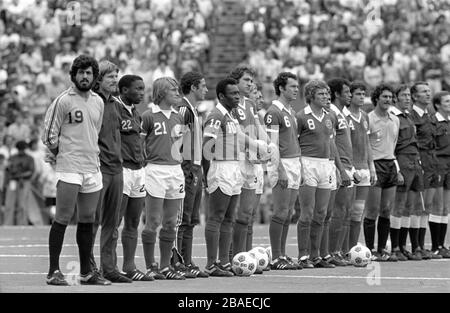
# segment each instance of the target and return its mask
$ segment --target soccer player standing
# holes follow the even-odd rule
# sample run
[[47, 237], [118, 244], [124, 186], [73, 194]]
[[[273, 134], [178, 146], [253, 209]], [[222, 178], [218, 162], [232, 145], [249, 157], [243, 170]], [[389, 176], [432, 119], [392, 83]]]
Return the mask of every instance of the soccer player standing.
[[[100, 242], [100, 256], [101, 270], [105, 278], [112, 282], [123, 283], [130, 283], [133, 281], [121, 274], [117, 269], [117, 258], [116, 251], [118, 236], [117, 230], [123, 190], [123, 176], [121, 148], [120, 123], [119, 111], [120, 109], [120, 103], [112, 96], [117, 90], [118, 67], [114, 64], [106, 60], [99, 63], [99, 76], [97, 81], [98, 87], [94, 89], [104, 101], [104, 112], [102, 126], [99, 136], [100, 158], [103, 185], [98, 204], [93, 234], [94, 241], [99, 226], [101, 225]], [[91, 257], [91, 262], [93, 269], [97, 268], [92, 250]]]
[[[388, 111], [393, 102], [393, 90], [389, 85], [381, 84], [374, 89], [371, 99], [375, 109], [368, 114], [369, 122], [369, 138], [372, 150], [377, 177], [377, 181], [376, 185], [370, 188], [365, 207], [364, 232], [366, 245], [372, 252], [374, 260], [379, 261], [399, 261], [394, 253], [392, 256], [386, 249], [386, 243], [389, 236], [390, 222], [390, 215], [395, 198], [396, 184], [403, 185], [403, 177], [398, 166], [394, 153], [398, 137], [399, 127], [399, 119]], [[376, 222], [378, 216], [378, 242], [377, 251], [374, 251], [374, 242]]]
[[295, 114], [290, 104], [297, 99], [298, 91], [299, 86], [297, 76], [288, 72], [283, 72], [278, 75], [274, 82], [274, 87], [277, 98], [268, 109], [264, 119], [267, 128], [267, 132], [271, 138], [273, 143], [277, 143], [279, 150], [279, 160], [272, 160], [268, 165], [268, 178], [273, 189], [273, 203], [274, 209], [269, 228], [269, 232], [273, 262], [271, 268], [279, 270], [301, 268], [287, 258], [285, 251], [286, 241], [290, 223], [291, 216], [298, 194], [301, 178], [301, 168], [300, 157], [301, 153], [299, 144]]
[[202, 161], [202, 123], [197, 111], [198, 105], [205, 97], [208, 90], [206, 86], [205, 78], [202, 74], [195, 72], [188, 72], [182, 76], [180, 83], [183, 97], [179, 111], [184, 120], [184, 124], [188, 126], [188, 131], [183, 138], [183, 158], [182, 167], [185, 179], [185, 196], [183, 204], [183, 218], [177, 234], [177, 246], [181, 253], [184, 263], [179, 262], [178, 266], [174, 265], [175, 269], [190, 272], [195, 277], [208, 277], [209, 275], [199, 269], [192, 259], [193, 232], [195, 225], [200, 224], [200, 214], [199, 210], [202, 197], [202, 184], [203, 176], [201, 163]]
[[135, 75], [124, 75], [118, 82], [119, 96], [114, 98], [120, 104], [119, 108], [120, 120], [121, 150], [123, 161], [123, 191], [118, 227], [123, 219], [124, 223], [121, 236], [123, 251], [123, 265], [122, 269], [126, 277], [135, 281], [153, 281], [154, 278], [138, 270], [135, 263], [135, 254], [137, 246], [138, 234], [138, 228], [142, 211], [144, 206], [146, 193], [145, 188], [145, 179], [144, 158], [143, 143], [141, 137], [141, 126], [142, 118], [135, 106], [143, 100], [145, 91], [145, 86], [142, 78]]
[[[185, 280], [184, 276], [170, 265], [170, 261], [176, 237], [177, 228], [182, 212], [182, 204], [185, 194], [184, 175], [181, 166], [182, 159], [180, 150], [182, 142], [184, 124], [181, 116], [174, 108], [180, 104], [181, 98], [177, 81], [168, 77], [163, 77], [156, 80], [153, 84], [153, 100], [155, 105], [142, 114], [142, 126], [145, 137], [145, 160], [147, 164], [145, 168], [146, 175], [145, 182], [145, 188], [147, 192], [145, 207], [146, 220], [144, 229], [141, 234], [147, 271], [147, 275], [159, 279]], [[158, 227], [163, 225], [159, 232], [160, 269], [155, 260], [155, 246]]]
[[102, 99], [95, 93], [91, 89], [99, 73], [99, 68], [96, 60], [82, 54], [74, 60], [70, 72], [71, 79], [74, 85], [56, 98], [47, 110], [44, 123], [43, 142], [53, 154], [49, 157], [56, 160], [57, 188], [56, 203], [56, 214], [50, 230], [49, 239], [49, 248], [50, 264], [47, 279], [47, 284], [54, 285], [68, 285], [59, 267], [59, 259], [64, 239], [65, 230], [73, 215], [75, 207], [77, 204], [78, 220], [76, 238], [79, 251], [81, 284], [110, 285], [111, 283], [92, 270], [89, 259], [93, 243], [93, 227], [96, 209], [102, 187], [102, 176], [100, 169], [98, 138], [103, 119], [104, 105]]
[[[411, 244], [414, 248], [412, 253], [406, 250], [406, 243], [408, 231], [411, 222], [410, 215], [411, 205], [407, 205], [408, 201], [410, 204], [416, 193], [408, 192], [412, 190], [419, 192], [423, 191], [423, 171], [421, 166], [416, 134], [415, 127], [410, 115], [411, 109], [411, 96], [409, 87], [406, 85], [400, 85], [396, 91], [396, 97], [397, 101], [390, 111], [392, 113], [398, 117], [400, 123], [399, 132], [395, 153], [402, 174], [404, 178], [404, 184], [397, 186], [396, 193], [395, 202], [390, 219], [390, 231], [392, 252], [396, 255], [399, 261], [410, 260], [422, 260], [421, 254], [415, 249], [418, 245], [417, 241]], [[416, 236], [411, 236], [411, 239], [416, 238]]]
[[300, 188], [300, 200], [301, 212], [297, 227], [298, 251], [299, 249], [298, 261], [303, 268], [310, 268], [311, 263], [314, 267], [323, 268], [335, 268], [333, 264], [328, 263], [319, 256], [319, 252], [324, 220], [326, 215], [332, 184], [332, 173], [334, 169], [329, 160], [330, 156], [331, 142], [334, 132], [332, 120], [332, 116], [325, 111], [329, 96], [327, 83], [320, 81], [312, 80], [305, 85], [305, 95], [307, 106], [296, 114], [298, 132], [299, 136], [298, 140], [302, 153], [301, 160], [303, 184]]
[[429, 226], [431, 235], [432, 245], [431, 251], [433, 255], [439, 255], [445, 258], [450, 258], [450, 251], [444, 245], [447, 231], [448, 217], [448, 209], [450, 202], [450, 114], [450, 93], [447, 91], [442, 91], [434, 95], [433, 100], [433, 105], [436, 112], [432, 119], [436, 126], [436, 154], [440, 171], [442, 178], [436, 191], [437, 205], [433, 206], [429, 219]]

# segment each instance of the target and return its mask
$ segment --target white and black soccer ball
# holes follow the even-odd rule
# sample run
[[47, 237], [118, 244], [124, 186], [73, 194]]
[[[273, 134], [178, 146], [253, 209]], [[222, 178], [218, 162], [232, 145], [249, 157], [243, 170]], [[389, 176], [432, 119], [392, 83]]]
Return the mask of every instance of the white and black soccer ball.
[[265, 248], [261, 247], [256, 247], [252, 249], [249, 252], [254, 254], [256, 258], [257, 262], [257, 270], [261, 271], [265, 269], [268, 265], [269, 267], [269, 258]]
[[351, 248], [349, 252], [350, 260], [350, 261], [354, 266], [359, 267], [364, 267], [368, 265], [370, 263], [372, 254], [370, 250], [366, 247], [360, 244], [357, 244], [357, 245]]
[[245, 252], [240, 252], [233, 257], [232, 264], [232, 269], [234, 273], [238, 276], [249, 276], [253, 274], [254, 274], [257, 268], [257, 261], [253, 253]]

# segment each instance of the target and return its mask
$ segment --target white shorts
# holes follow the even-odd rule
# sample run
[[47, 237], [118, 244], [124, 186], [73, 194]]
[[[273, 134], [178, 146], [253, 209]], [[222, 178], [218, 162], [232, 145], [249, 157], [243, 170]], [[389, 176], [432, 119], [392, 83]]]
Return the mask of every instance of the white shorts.
[[94, 173], [84, 173], [86, 174], [78, 173], [56, 172], [56, 182], [61, 181], [72, 184], [80, 185], [81, 187], [79, 193], [93, 193], [98, 191], [103, 188], [102, 176], [101, 171]]
[[207, 175], [208, 189], [208, 193], [212, 193], [219, 188], [225, 194], [229, 196], [238, 195], [241, 193], [241, 189], [244, 183], [239, 161], [212, 161]]
[[370, 173], [369, 169], [358, 169], [360, 170], [356, 170], [356, 174], [357, 172], [361, 177], [361, 181], [357, 184], [354, 185], [357, 186], [371, 186], [370, 179]]
[[353, 179], [353, 176], [356, 171], [354, 167], [351, 168], [353, 169], [345, 169], [347, 175], [350, 179], [351, 183], [347, 188], [350, 188], [355, 186]]
[[264, 188], [264, 170], [262, 164], [257, 164], [255, 165], [256, 179], [256, 194], [259, 195], [263, 194]]
[[183, 199], [185, 196], [185, 179], [181, 165], [172, 165], [150, 164], [145, 167], [145, 188], [148, 193], [155, 198], [168, 199]]
[[239, 163], [243, 180], [243, 186], [242, 188], [254, 190], [256, 189], [257, 182], [256, 169], [256, 164], [252, 164], [247, 160], [240, 160]]
[[146, 196], [145, 183], [145, 169], [143, 168], [136, 170], [123, 167], [123, 181], [124, 185], [123, 194], [124, 194], [131, 198], [142, 198]]
[[[280, 158], [286, 172], [288, 179], [288, 187], [286, 188], [293, 189], [298, 189], [300, 185], [301, 179], [301, 165], [299, 156], [294, 158]], [[274, 163], [269, 162], [268, 167], [268, 174], [269, 182], [272, 189], [277, 185], [278, 181], [278, 170], [274, 164]]]
[[333, 191], [337, 190], [338, 186], [337, 185], [337, 172], [336, 174], [337, 169], [334, 160], [329, 160], [331, 167], [332, 170], [330, 174], [331, 176], [331, 190]]
[[332, 189], [332, 179], [331, 172], [334, 170], [330, 163], [329, 159], [327, 159], [301, 156], [301, 162], [303, 171], [302, 175], [303, 181], [305, 185], [322, 189]]

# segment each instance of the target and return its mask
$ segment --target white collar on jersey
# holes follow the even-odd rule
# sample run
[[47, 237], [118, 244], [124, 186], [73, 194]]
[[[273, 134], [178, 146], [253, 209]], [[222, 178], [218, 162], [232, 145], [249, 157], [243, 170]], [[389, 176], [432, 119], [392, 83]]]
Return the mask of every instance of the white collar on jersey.
[[447, 121], [447, 119], [443, 117], [441, 113], [439, 112], [438, 111], [435, 115], [438, 122]]
[[315, 115], [310, 106], [311, 105], [307, 105], [304, 109], [304, 113], [307, 114], [312, 114], [315, 118], [321, 122], [323, 118], [325, 115], [326, 114], [327, 114], [326, 110], [322, 108], [322, 115], [319, 117]]
[[401, 114], [403, 114], [403, 112], [396, 107], [395, 106], [391, 106], [388, 111], [393, 114], [397, 116]]
[[282, 111], [283, 111], [283, 109], [289, 113], [290, 114], [292, 114], [290, 110], [287, 109], [281, 101], [277, 100], [273, 100], [272, 103], [274, 105]]
[[[164, 113], [164, 112], [160, 107], [159, 105], [155, 104], [153, 104], [152, 108], [151, 106], [152, 112], [152, 113], [156, 113], [160, 112]], [[178, 114], [178, 111], [176, 110], [171, 106], [171, 108], [170, 112], [173, 113]], [[170, 118], [169, 116], [168, 118]]]
[[224, 116], [227, 115], [228, 115], [230, 119], [234, 121], [235, 123], [237, 122], [235, 118], [233, 118], [233, 117], [223, 105], [219, 102], [216, 106], [216, 107]]
[[419, 107], [415, 105], [413, 105], [413, 110], [421, 117], [425, 114], [423, 113], [428, 113], [428, 111], [425, 107], [425, 110], [424, 110]]
[[350, 110], [349, 110], [345, 105], [342, 111], [342, 112], [344, 115], [345, 116], [350, 116], [351, 114]]
[[339, 115], [342, 114], [341, 110], [335, 105], [332, 103], [331, 102], [330, 108], [333, 112]]

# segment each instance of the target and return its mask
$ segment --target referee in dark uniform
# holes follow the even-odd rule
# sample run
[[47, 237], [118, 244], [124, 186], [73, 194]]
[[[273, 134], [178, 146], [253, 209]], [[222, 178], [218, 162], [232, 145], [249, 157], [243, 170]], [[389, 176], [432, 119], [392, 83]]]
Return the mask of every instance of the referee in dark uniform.
[[[184, 96], [179, 111], [184, 120], [184, 124], [188, 126], [189, 132], [183, 137], [183, 160], [182, 167], [185, 178], [185, 198], [183, 204], [183, 211], [182, 222], [178, 229], [177, 240], [177, 246], [180, 251], [184, 261], [184, 272], [189, 272], [197, 277], [208, 277], [209, 275], [199, 269], [192, 260], [193, 228], [200, 223], [200, 215], [199, 211], [202, 195], [202, 180], [203, 176], [201, 163], [202, 157], [202, 123], [197, 112], [197, 107], [200, 101], [204, 100], [206, 94], [208, 90], [203, 75], [196, 72], [187, 72], [180, 80], [181, 89]], [[179, 261], [178, 267], [182, 266]], [[174, 265], [177, 270], [177, 264]]]

